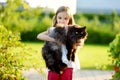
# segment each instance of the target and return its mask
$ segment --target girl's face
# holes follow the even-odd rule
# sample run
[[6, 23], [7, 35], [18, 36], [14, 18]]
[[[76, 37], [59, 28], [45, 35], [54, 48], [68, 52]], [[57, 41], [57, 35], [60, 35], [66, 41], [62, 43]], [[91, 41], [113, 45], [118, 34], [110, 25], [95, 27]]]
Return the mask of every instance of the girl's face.
[[67, 13], [65, 12], [59, 12], [57, 15], [57, 24], [61, 24], [65, 26], [68, 25], [69, 21], [69, 17]]

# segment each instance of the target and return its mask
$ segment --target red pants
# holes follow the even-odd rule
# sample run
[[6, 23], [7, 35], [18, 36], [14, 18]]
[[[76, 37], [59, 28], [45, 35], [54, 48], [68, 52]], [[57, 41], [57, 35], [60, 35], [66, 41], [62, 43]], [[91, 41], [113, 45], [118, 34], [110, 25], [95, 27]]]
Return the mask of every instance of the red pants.
[[49, 71], [48, 74], [48, 80], [72, 80], [72, 78], [73, 68], [66, 68], [63, 72], [62, 74], [57, 74], [57, 73], [53, 71]]

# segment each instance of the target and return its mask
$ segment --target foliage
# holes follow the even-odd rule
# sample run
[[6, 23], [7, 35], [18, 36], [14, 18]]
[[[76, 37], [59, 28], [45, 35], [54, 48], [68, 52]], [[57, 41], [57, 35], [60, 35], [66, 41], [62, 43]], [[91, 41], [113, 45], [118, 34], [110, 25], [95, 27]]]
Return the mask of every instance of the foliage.
[[[40, 55], [37, 52], [30, 48], [25, 46], [24, 44], [20, 42], [20, 35], [16, 33], [15, 34], [5, 28], [4, 26], [0, 25], [0, 80], [23, 80], [25, 79], [23, 75], [22, 74], [22, 70], [31, 68], [32, 67], [33, 67], [40, 71], [41, 70], [40, 66], [41, 62], [39, 58]], [[37, 53], [37, 57], [36, 55]]]
[[120, 32], [120, 17], [117, 13], [117, 12], [114, 11], [112, 14], [112, 25], [113, 27], [111, 28], [117, 32]]
[[42, 32], [46, 30], [51, 26], [52, 22], [52, 20], [48, 17], [50, 16], [47, 16], [43, 17], [43, 18], [37, 25], [36, 23], [34, 30], [37, 32]]
[[29, 8], [29, 4], [27, 7], [27, 3], [23, 2], [25, 1], [19, 0], [7, 0], [7, 1], [6, 5], [7, 4], [3, 9], [0, 14], [0, 24], [6, 25], [5, 26], [6, 28], [11, 30], [15, 32], [19, 31], [20, 32], [25, 31], [29, 31], [33, 30], [35, 24], [38, 19], [42, 17], [40, 16], [42, 11], [41, 10], [43, 9], [39, 8], [34, 8], [36, 9]]
[[115, 72], [113, 76], [113, 80], [120, 80], [120, 33], [116, 35], [115, 39], [111, 42], [109, 46], [110, 46], [110, 57], [112, 58], [112, 62], [114, 67], [114, 70]]
[[[50, 16], [46, 16], [41, 20], [36, 21], [36, 25], [35, 23], [34, 28], [32, 31], [29, 31], [25, 32], [27, 31], [22, 32], [21, 37], [23, 40], [21, 41], [38, 41], [38, 39], [36, 38], [38, 34], [46, 30], [51, 26], [52, 22], [52, 20], [48, 17]], [[27, 36], [27, 37], [26, 38], [26, 36]]]

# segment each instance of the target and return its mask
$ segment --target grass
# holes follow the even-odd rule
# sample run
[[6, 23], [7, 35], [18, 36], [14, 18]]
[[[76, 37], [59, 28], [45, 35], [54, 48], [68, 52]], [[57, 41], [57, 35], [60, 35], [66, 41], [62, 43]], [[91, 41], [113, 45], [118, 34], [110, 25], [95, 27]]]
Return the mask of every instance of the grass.
[[[111, 70], [112, 68], [111, 64], [111, 60], [109, 59], [112, 59], [108, 57], [109, 52], [108, 54], [109, 46], [107, 45], [96, 45], [90, 44], [86, 44], [82, 47], [84, 48], [81, 48], [78, 52], [78, 54], [80, 62], [81, 69], [98, 69], [107, 70]], [[43, 43], [40, 43], [36, 42], [38, 43], [32, 42], [24, 42], [26, 45], [36, 50], [40, 53], [41, 53], [41, 49], [43, 45]]]
[[81, 69], [99, 69], [108, 70], [112, 69], [111, 58], [107, 55], [109, 55], [108, 50], [109, 50], [109, 46], [103, 45], [96, 45], [91, 44], [87, 45], [84, 45], [84, 47], [80, 49], [78, 53], [81, 66]]

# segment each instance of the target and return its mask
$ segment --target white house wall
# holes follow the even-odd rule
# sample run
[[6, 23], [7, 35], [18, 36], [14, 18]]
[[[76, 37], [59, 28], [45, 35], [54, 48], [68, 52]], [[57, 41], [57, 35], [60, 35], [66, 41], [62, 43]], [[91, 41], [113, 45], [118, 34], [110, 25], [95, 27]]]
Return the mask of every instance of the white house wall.
[[77, 0], [77, 11], [80, 12], [94, 13], [110, 13], [113, 11], [111, 10], [116, 10], [119, 14], [120, 12], [120, 0]]

